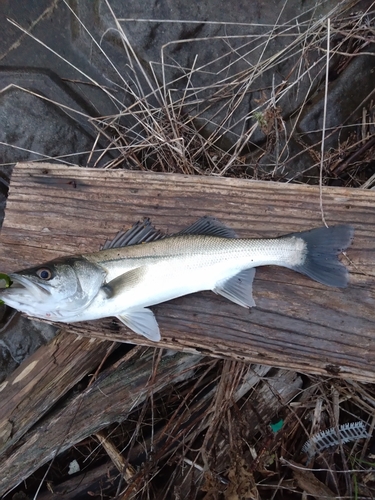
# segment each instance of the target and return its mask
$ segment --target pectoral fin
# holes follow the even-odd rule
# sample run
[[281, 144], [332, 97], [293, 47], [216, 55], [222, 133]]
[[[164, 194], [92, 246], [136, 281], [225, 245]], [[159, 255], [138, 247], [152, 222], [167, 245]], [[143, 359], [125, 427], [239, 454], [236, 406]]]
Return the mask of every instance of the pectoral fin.
[[117, 315], [117, 318], [129, 328], [138, 334], [142, 335], [151, 340], [156, 342], [161, 339], [159, 327], [153, 312], [149, 309], [145, 308], [139, 309], [126, 311], [121, 314]]
[[219, 294], [241, 306], [246, 307], [252, 307], [256, 305], [252, 295], [252, 286], [255, 273], [255, 268], [251, 268], [242, 271], [236, 275], [224, 281], [217, 283], [213, 291], [218, 294]]
[[109, 299], [121, 294], [127, 292], [139, 284], [144, 278], [145, 272], [146, 272], [144, 267], [139, 267], [126, 272], [124, 274], [120, 275], [109, 282], [103, 285], [101, 289]]
[[[129, 328], [136, 333], [144, 336], [151, 340], [156, 342], [160, 340], [160, 333], [158, 324], [154, 315], [150, 309], [141, 307], [137, 309], [129, 309], [117, 315], [117, 318]], [[123, 293], [133, 289], [143, 278], [145, 270], [143, 267], [138, 267], [119, 276], [103, 286], [102, 289], [108, 299], [116, 298]]]

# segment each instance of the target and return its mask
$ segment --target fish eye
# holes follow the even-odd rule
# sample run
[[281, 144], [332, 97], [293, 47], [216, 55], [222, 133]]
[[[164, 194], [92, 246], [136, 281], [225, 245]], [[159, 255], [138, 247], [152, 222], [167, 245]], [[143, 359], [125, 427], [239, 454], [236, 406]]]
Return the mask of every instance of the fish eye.
[[51, 270], [45, 267], [44, 267], [37, 270], [36, 273], [38, 277], [44, 280], [48, 280], [52, 278], [52, 274]]

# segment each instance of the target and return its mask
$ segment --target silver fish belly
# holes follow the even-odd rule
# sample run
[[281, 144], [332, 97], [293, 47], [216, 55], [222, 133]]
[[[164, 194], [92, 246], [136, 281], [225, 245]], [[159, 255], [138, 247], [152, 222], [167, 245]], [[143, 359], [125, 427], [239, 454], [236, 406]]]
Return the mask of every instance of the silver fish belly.
[[29, 315], [61, 322], [73, 322], [115, 316], [135, 332], [155, 341], [160, 340], [160, 332], [154, 313], [147, 307], [181, 296], [203, 290], [211, 290], [244, 307], [253, 307], [252, 285], [256, 266], [277, 265], [297, 271], [328, 286], [346, 287], [348, 278], [347, 268], [338, 260], [338, 254], [349, 246], [353, 237], [353, 229], [346, 225], [315, 229], [271, 239], [241, 239], [236, 237], [235, 233], [214, 219], [204, 217], [182, 232], [172, 236], [166, 236], [155, 230], [148, 220], [138, 223], [125, 233], [120, 233], [99, 252], [60, 259], [10, 275], [15, 285], [0, 292], [0, 297], [5, 303], [22, 311]]

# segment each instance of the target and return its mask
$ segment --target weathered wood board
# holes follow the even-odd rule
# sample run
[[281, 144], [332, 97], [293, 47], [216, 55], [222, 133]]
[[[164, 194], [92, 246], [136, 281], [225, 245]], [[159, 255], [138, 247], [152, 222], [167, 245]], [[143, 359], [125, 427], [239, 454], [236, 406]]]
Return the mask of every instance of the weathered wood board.
[[[67, 254], [96, 251], [102, 243], [123, 228], [146, 216], [150, 217], [155, 226], [170, 233], [180, 230], [203, 215], [213, 215], [245, 237], [277, 236], [322, 225], [317, 187], [221, 178], [75, 168], [55, 165], [26, 163], [17, 165], [12, 176], [4, 223], [0, 238], [0, 271], [9, 272]], [[374, 298], [375, 214], [375, 194], [371, 191], [337, 188], [323, 188], [324, 213], [328, 224], [347, 223], [355, 227], [355, 239], [344, 260], [350, 271], [350, 286], [345, 289], [329, 288], [289, 270], [272, 267], [258, 269], [254, 285], [254, 297], [258, 306], [250, 310], [244, 309], [211, 292], [205, 292], [188, 296], [153, 307], [161, 328], [162, 340], [157, 346], [238, 359], [319, 374], [329, 374], [375, 382], [375, 326]], [[115, 320], [108, 319], [65, 326], [63, 330], [80, 334], [147, 345], [152, 343], [130, 332]]]

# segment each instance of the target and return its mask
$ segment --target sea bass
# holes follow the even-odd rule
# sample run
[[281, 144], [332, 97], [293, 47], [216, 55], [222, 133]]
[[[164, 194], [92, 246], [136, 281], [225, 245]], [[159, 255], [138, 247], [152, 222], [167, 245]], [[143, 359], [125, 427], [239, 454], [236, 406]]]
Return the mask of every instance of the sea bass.
[[304, 274], [325, 285], [337, 287], [346, 287], [348, 279], [347, 268], [338, 260], [338, 255], [350, 245], [353, 237], [353, 229], [347, 225], [324, 227], [271, 239], [242, 239], [215, 219], [208, 217], [203, 217], [186, 229], [174, 235], [165, 235], [155, 229], [148, 219], [137, 223], [128, 232], [120, 232], [112, 242], [107, 242], [99, 252], [59, 258], [42, 265], [10, 274], [13, 286], [0, 290], [0, 297], [6, 304], [31, 316], [58, 322], [76, 322], [114, 316], [135, 332], [154, 341], [160, 340], [160, 333], [157, 321], [149, 307], [187, 294], [205, 290], [211, 290], [244, 307], [253, 307], [255, 303], [252, 294], [252, 286], [256, 267], [268, 265], [282, 266]]

